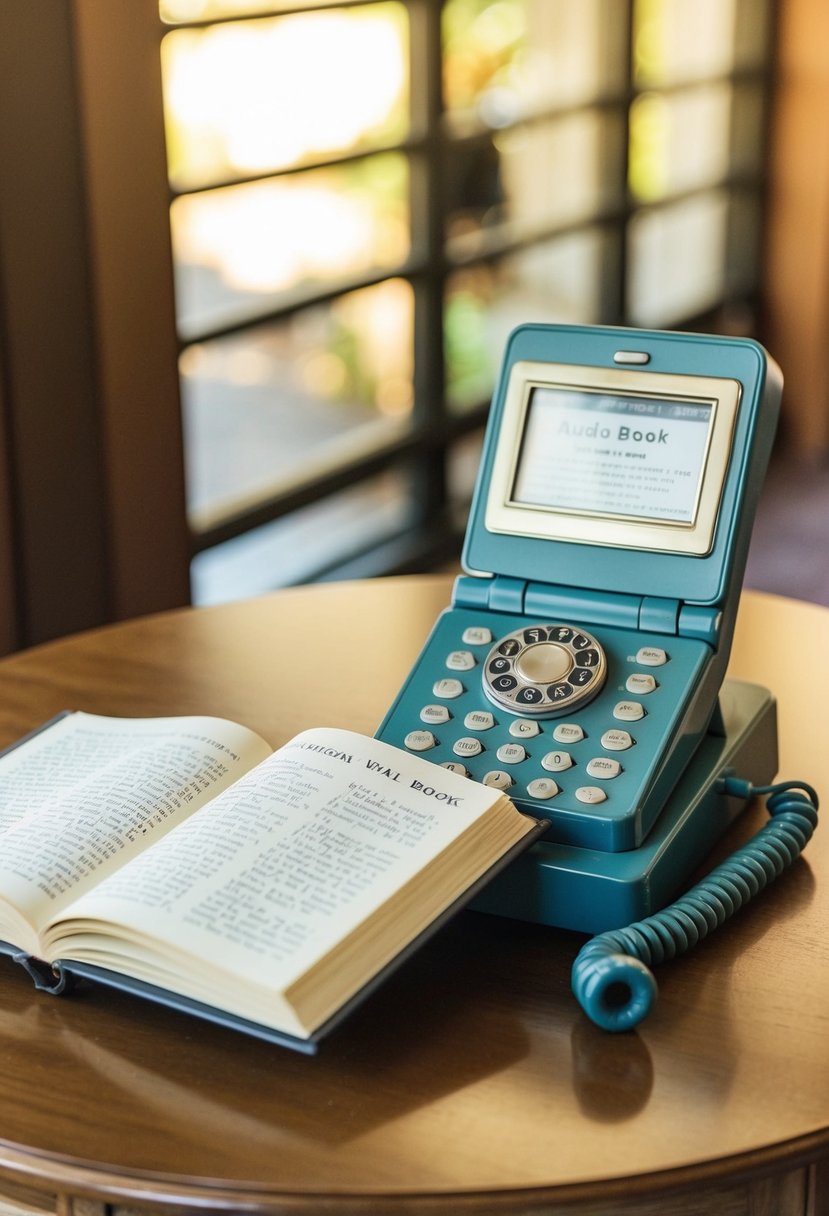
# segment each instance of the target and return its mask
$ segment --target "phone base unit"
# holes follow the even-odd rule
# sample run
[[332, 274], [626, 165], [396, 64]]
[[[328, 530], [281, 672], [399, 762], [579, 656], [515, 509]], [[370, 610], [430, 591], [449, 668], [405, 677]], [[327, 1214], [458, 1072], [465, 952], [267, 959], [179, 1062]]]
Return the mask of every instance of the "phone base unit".
[[472, 905], [478, 910], [592, 934], [626, 926], [660, 910], [684, 890], [693, 873], [701, 866], [722, 834], [745, 808], [745, 800], [724, 794], [723, 778], [737, 774], [758, 786], [771, 782], [777, 770], [776, 702], [769, 691], [757, 685], [727, 680], [720, 695], [720, 712], [667, 801], [654, 829], [640, 847], [616, 855], [542, 841], [515, 861]]
[[511, 334], [495, 389], [464, 546], [464, 574], [378, 733], [380, 738], [506, 791], [521, 809], [550, 823], [544, 837], [480, 896], [476, 907], [593, 934], [648, 915], [669, 901], [728, 825], [741, 803], [720, 793], [724, 773], [766, 783], [777, 768], [774, 698], [754, 686], [724, 682], [755, 510], [773, 442], [783, 381], [772, 359], [753, 340], [613, 328], [528, 324]]

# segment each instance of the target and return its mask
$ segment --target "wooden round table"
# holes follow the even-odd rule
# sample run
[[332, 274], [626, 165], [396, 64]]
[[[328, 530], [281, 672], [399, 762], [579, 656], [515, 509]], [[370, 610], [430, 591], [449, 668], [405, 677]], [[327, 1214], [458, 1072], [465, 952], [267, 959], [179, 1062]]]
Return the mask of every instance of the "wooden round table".
[[[569, 991], [569, 969], [582, 936], [467, 911], [432, 940], [310, 1058], [90, 985], [63, 1001], [35, 991], [22, 969], [0, 959], [0, 1191], [21, 1203], [89, 1212], [105, 1205], [326, 1214], [597, 1212], [826, 1213], [829, 1131], [829, 835], [824, 827], [799, 861], [753, 904], [689, 956], [659, 968], [660, 1002], [635, 1033], [610, 1037], [589, 1024]], [[424, 577], [297, 589], [234, 605], [169, 613], [43, 645], [0, 662], [0, 744], [6, 744], [65, 707], [118, 715], [214, 714], [245, 722], [276, 746], [307, 726], [330, 724], [373, 732], [452, 589], [448, 577]], [[823, 699], [829, 686], [829, 611], [756, 593], [744, 595], [730, 673], [771, 687], [779, 698], [781, 776], [802, 778], [829, 792], [829, 743]], [[763, 821], [763, 811], [751, 809], [736, 835]]]

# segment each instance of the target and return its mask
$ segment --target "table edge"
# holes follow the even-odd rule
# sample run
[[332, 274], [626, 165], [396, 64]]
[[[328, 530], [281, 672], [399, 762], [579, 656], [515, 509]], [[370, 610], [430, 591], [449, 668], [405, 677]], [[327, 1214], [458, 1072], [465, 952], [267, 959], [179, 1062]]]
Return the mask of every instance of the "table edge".
[[261, 1183], [177, 1176], [129, 1170], [112, 1171], [108, 1166], [23, 1150], [7, 1141], [0, 1141], [0, 1178], [41, 1193], [67, 1195], [108, 1202], [119, 1201], [158, 1206], [258, 1212], [353, 1214], [359, 1216], [375, 1213], [379, 1202], [387, 1208], [427, 1214], [451, 1204], [468, 1214], [537, 1211], [554, 1204], [654, 1198], [709, 1184], [729, 1184], [815, 1164], [829, 1152], [829, 1127], [785, 1141], [725, 1157], [642, 1174], [594, 1179], [561, 1184], [499, 1189], [428, 1191], [300, 1191], [263, 1187]]

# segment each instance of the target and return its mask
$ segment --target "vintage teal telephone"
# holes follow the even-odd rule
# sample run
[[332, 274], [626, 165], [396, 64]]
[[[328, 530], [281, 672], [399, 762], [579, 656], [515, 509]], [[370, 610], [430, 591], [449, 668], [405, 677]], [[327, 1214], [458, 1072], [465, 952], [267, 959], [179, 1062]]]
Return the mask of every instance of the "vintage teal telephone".
[[763, 792], [777, 769], [775, 699], [760, 687], [724, 680], [756, 504], [772, 447], [782, 387], [780, 371], [761, 346], [751, 340], [616, 328], [526, 324], [511, 334], [495, 392], [464, 548], [465, 571], [377, 736], [507, 792], [521, 809], [550, 822], [545, 836], [488, 887], [474, 906], [488, 911], [595, 934], [574, 963], [573, 989], [592, 1018], [609, 1029], [624, 1029], [644, 1017], [656, 989], [646, 964], [677, 954], [710, 931], [797, 855], [815, 826], [816, 798], [808, 786], [782, 787], [768, 803], [773, 819], [734, 859], [672, 909], [665, 908], [753, 792]]

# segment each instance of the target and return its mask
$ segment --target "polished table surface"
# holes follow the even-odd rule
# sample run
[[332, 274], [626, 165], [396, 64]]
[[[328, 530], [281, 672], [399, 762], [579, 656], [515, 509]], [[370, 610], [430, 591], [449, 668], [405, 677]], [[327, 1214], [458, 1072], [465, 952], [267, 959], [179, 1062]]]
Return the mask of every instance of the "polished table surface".
[[[0, 1191], [72, 1210], [72, 1196], [100, 1202], [295, 1212], [536, 1211], [687, 1211], [688, 1196], [716, 1197], [721, 1212], [760, 1210], [736, 1204], [751, 1179], [779, 1198], [767, 1210], [825, 1212], [825, 1168], [810, 1165], [829, 1155], [829, 834], [824, 827], [795, 866], [729, 924], [684, 959], [657, 968], [660, 1002], [637, 1032], [609, 1037], [589, 1024], [569, 991], [569, 965], [584, 938], [571, 933], [465, 912], [406, 965], [310, 1058], [89, 985], [64, 1001], [35, 992], [23, 970], [0, 960]], [[169, 613], [51, 643], [0, 661], [0, 745], [66, 707], [117, 715], [214, 714], [245, 722], [276, 746], [307, 726], [329, 724], [373, 732], [452, 587], [445, 576], [306, 587], [235, 605]], [[829, 610], [747, 592], [741, 606], [730, 674], [765, 684], [779, 697], [781, 776], [797, 777], [829, 792]], [[729, 843], [763, 822], [762, 810], [750, 810]]]

